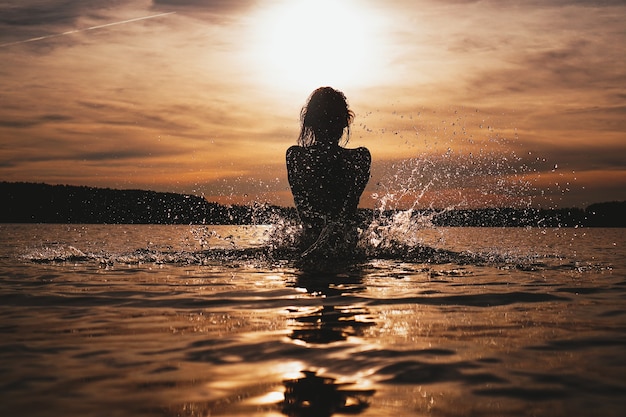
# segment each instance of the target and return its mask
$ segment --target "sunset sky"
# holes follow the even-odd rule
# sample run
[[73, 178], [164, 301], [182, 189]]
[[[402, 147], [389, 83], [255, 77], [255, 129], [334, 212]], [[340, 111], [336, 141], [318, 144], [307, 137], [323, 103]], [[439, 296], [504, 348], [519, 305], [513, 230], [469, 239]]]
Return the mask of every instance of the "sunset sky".
[[299, 129], [299, 111], [313, 89], [327, 84], [343, 91], [356, 115], [348, 147], [367, 146], [373, 156], [372, 177], [361, 201], [364, 207], [478, 207], [491, 206], [582, 207], [595, 202], [626, 199], [626, 1], [548, 0], [301, 0], [7, 0], [0, 2], [0, 181], [21, 181], [191, 193], [224, 203], [264, 203], [293, 205], [285, 170], [284, 151], [295, 142]]

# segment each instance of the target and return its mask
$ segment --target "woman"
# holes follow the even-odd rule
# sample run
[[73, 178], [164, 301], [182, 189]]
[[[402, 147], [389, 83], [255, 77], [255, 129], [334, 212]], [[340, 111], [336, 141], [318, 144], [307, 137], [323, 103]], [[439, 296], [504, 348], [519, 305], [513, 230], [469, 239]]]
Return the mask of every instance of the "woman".
[[356, 225], [357, 206], [362, 193], [369, 179], [371, 160], [370, 152], [364, 147], [350, 149], [340, 146], [341, 139], [346, 132], [344, 145], [348, 143], [350, 126], [355, 114], [349, 109], [345, 95], [341, 92], [329, 87], [323, 87], [314, 91], [301, 111], [301, 129], [298, 141], [299, 146], [293, 146], [288, 149], [286, 155], [288, 178], [295, 204], [303, 229], [301, 244], [303, 258], [316, 257], [343, 257], [353, 252], [357, 240]]

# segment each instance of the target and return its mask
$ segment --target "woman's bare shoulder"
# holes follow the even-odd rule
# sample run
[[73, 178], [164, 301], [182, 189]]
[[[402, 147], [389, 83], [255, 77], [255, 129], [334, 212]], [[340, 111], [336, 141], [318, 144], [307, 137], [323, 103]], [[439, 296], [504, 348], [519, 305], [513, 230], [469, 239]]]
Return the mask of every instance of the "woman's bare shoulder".
[[296, 159], [300, 158], [303, 153], [304, 149], [303, 147], [296, 145], [292, 145], [294, 146], [289, 147], [286, 152], [286, 158], [288, 162], [293, 160]]
[[360, 147], [355, 149], [359, 154], [364, 155], [371, 156], [370, 153], [369, 149], [365, 147]]
[[286, 154], [287, 158], [294, 157], [299, 156], [297, 155], [302, 155], [306, 150], [303, 146], [293, 145], [287, 149]]
[[349, 149], [349, 151], [352, 157], [356, 159], [368, 161], [371, 160], [371, 156], [370, 152], [367, 148], [363, 147], [357, 147], [359, 148]]

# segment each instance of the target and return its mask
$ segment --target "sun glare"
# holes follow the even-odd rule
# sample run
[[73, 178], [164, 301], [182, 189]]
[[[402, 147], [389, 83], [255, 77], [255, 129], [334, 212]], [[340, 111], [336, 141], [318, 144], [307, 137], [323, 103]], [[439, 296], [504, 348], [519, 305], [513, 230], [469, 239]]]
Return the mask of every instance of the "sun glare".
[[266, 83], [274, 88], [278, 87], [291, 90], [309, 90], [322, 85], [332, 85], [342, 89], [347, 86], [366, 85], [380, 76], [380, 68], [382, 64], [381, 53], [380, 17], [355, 1], [317, 0], [290, 0], [260, 11], [255, 16], [252, 45], [252, 54], [254, 58], [255, 72]]

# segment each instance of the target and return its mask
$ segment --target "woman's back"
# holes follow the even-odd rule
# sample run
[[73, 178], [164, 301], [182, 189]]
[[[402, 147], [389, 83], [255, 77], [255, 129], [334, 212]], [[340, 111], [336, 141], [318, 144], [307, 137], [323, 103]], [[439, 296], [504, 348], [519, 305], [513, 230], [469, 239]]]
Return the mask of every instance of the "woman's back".
[[314, 146], [307, 147], [293, 146], [287, 150], [287, 161], [288, 177], [297, 210], [304, 227], [304, 246], [308, 245], [321, 233], [322, 229], [330, 224], [340, 225], [344, 227], [351, 225], [355, 219], [360, 197], [369, 179], [371, 157], [367, 148], [348, 149], [337, 146], [330, 147]]
[[287, 150], [287, 165], [289, 182], [291, 186], [295, 202], [303, 221], [317, 222], [313, 217], [323, 218], [329, 221], [336, 221], [349, 220], [354, 217], [360, 197], [369, 178], [371, 156], [367, 148], [348, 149], [337, 146], [329, 147], [315, 146], [307, 147], [293, 146]]
[[310, 97], [307, 104], [301, 111], [301, 131], [298, 140], [299, 146], [293, 146], [288, 149], [286, 155], [288, 178], [297, 211], [303, 227], [301, 246], [304, 257], [331, 257], [344, 256], [356, 243], [357, 231], [355, 221], [359, 200], [369, 179], [371, 160], [370, 152], [365, 148], [348, 149], [339, 145], [342, 137], [347, 130], [346, 143], [349, 138], [349, 127], [355, 114], [349, 108], [344, 94], [327, 86], [316, 90]]

